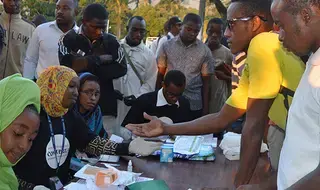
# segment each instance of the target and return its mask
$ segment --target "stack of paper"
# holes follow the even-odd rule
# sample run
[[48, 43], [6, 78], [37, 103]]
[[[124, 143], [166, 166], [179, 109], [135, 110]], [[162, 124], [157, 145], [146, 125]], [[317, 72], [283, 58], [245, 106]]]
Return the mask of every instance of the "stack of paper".
[[199, 154], [201, 145], [204, 138], [205, 137], [199, 136], [178, 136], [174, 144], [174, 153], [177, 153], [186, 155], [190, 155]]

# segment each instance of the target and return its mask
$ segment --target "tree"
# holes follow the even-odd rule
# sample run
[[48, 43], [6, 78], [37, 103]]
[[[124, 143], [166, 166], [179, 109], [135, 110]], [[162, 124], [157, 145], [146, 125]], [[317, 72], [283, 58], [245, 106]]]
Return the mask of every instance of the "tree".
[[26, 0], [22, 1], [22, 9], [21, 13], [23, 17], [29, 20], [32, 20], [33, 17], [40, 14], [44, 15], [48, 20], [51, 20], [55, 18], [55, 3], [54, 1], [46, 0]]
[[224, 2], [221, 0], [210, 0], [210, 2], [214, 4], [219, 13], [224, 20], [227, 18], [227, 7], [230, 3], [230, 1], [224, 1]]
[[178, 16], [182, 19], [186, 14], [191, 12], [195, 13], [199, 12], [195, 9], [192, 9], [186, 8], [180, 5], [178, 2], [170, 0], [162, 0], [160, 3], [153, 7], [154, 6], [149, 5], [145, 5], [141, 6], [134, 10], [133, 11], [133, 15], [136, 16], [138, 15], [143, 17], [146, 21], [147, 25], [147, 36], [157, 36], [164, 33], [164, 25], [167, 20], [171, 17], [174, 16]]

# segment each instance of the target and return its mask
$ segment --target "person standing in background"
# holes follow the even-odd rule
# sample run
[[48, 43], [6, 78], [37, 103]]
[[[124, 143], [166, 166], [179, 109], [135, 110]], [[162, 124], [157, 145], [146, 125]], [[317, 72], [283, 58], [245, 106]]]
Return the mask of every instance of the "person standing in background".
[[48, 22], [46, 18], [44, 17], [46, 16], [44, 16], [40, 14], [41, 15], [37, 15], [32, 19], [32, 23], [37, 27], [40, 25], [45, 23]]
[[127, 72], [127, 64], [125, 59], [123, 50], [118, 42], [116, 37], [111, 34], [105, 32], [107, 25], [109, 14], [103, 5], [94, 3], [87, 6], [83, 12], [82, 24], [77, 32], [73, 30], [64, 35], [59, 44], [59, 56], [60, 64], [70, 67], [78, 73], [89, 72], [98, 77], [100, 81], [101, 95], [99, 103], [103, 117], [103, 123], [104, 127], [109, 126], [115, 126], [117, 114], [117, 95], [114, 90], [113, 81], [115, 79], [124, 76]]
[[23, 73], [23, 63], [28, 45], [35, 27], [31, 22], [29, 22], [22, 18], [20, 12], [21, 0], [2, 0], [4, 9], [0, 16], [0, 24], [3, 28], [5, 32], [4, 33], [4, 46], [1, 53], [0, 58], [0, 80], [6, 77], [16, 73]]
[[158, 47], [159, 42], [162, 37], [163, 37], [162, 33], [164, 30], [164, 34], [167, 34], [169, 32], [168, 23], [169, 25], [169, 20], [165, 22], [163, 27], [163, 31], [160, 32], [159, 30], [158, 39], [153, 41], [150, 47], [150, 49], [156, 56], [156, 54]]
[[[127, 130], [124, 128], [120, 128], [121, 124], [129, 111], [132, 104], [140, 95], [151, 92], [155, 91], [155, 85], [157, 76], [157, 72], [156, 59], [154, 55], [151, 50], [147, 48], [143, 42], [146, 32], [146, 23], [143, 17], [139, 16], [135, 16], [130, 19], [128, 23], [127, 28], [128, 33], [125, 38], [120, 41], [122, 47], [127, 61], [127, 72], [124, 76], [113, 81], [114, 87], [117, 90], [122, 94], [124, 98], [123, 101], [118, 100], [118, 106], [116, 124], [114, 127], [113, 134], [122, 136], [121, 130]], [[113, 130], [108, 130], [109, 133]]]
[[41, 72], [50, 66], [59, 65], [58, 50], [58, 44], [61, 37], [63, 35], [71, 29], [78, 30], [78, 28], [75, 23], [76, 11], [78, 4], [77, 0], [60, 0], [56, 3], [56, 7], [55, 14], [56, 20], [51, 22], [46, 23], [36, 28], [33, 34], [29, 45], [27, 50], [26, 57], [24, 61], [24, 67], [23, 76], [32, 80], [37, 79]]
[[208, 22], [207, 31], [208, 39], [207, 44], [211, 51], [212, 51], [212, 55], [215, 60], [215, 75], [212, 75], [210, 79], [209, 94], [209, 113], [214, 113], [219, 112], [227, 99], [231, 93], [231, 69], [233, 56], [229, 49], [222, 45], [221, 42], [223, 31], [223, 21], [218, 18], [213, 18]]
[[186, 75], [186, 88], [183, 95], [188, 99], [190, 103], [191, 113], [193, 120], [209, 113], [208, 107], [209, 91], [209, 84], [210, 76], [213, 72], [214, 61], [210, 49], [197, 38], [201, 28], [201, 19], [199, 15], [190, 13], [184, 17], [182, 28], [179, 35], [163, 44], [160, 48], [157, 57], [158, 70], [157, 89], [161, 89], [163, 78], [167, 71], [172, 70], [180, 70]]
[[182, 22], [179, 17], [175, 16], [173, 17], [171, 17], [168, 21], [168, 31], [167, 35], [166, 35], [162, 37], [161, 38], [158, 43], [156, 54], [156, 56], [158, 52], [160, 47], [164, 44], [163, 43], [171, 39], [172, 39], [180, 33], [180, 29], [181, 29]]

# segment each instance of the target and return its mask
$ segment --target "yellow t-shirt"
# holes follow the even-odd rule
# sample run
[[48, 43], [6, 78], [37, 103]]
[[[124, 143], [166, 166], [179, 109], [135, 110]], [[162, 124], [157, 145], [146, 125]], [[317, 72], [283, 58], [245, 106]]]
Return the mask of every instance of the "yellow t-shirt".
[[[232, 94], [226, 102], [229, 105], [241, 109], [247, 109], [247, 104], [248, 98], [255, 99], [275, 99], [269, 111], [269, 118], [283, 129], [285, 129], [287, 116], [287, 110], [284, 103], [284, 95], [280, 93], [281, 86], [291, 90], [291, 91], [295, 91], [298, 85], [305, 68], [305, 64], [300, 59], [300, 58], [286, 51], [278, 39], [278, 34], [265, 32], [258, 35], [251, 40], [247, 54], [246, 65], [244, 69], [237, 89]], [[289, 96], [289, 106], [293, 98]]]

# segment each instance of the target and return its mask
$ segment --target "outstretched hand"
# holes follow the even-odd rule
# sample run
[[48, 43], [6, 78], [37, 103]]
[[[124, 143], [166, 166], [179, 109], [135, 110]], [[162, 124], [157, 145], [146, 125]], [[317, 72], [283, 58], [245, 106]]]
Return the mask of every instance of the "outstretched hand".
[[129, 124], [125, 126], [128, 129], [133, 133], [138, 136], [145, 137], [155, 137], [163, 135], [164, 131], [164, 123], [156, 117], [155, 116], [151, 116], [146, 113], [144, 113], [144, 118], [151, 121], [149, 123], [139, 124]]

